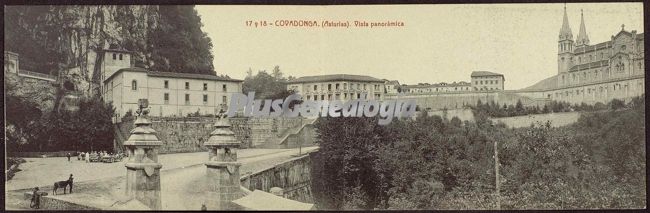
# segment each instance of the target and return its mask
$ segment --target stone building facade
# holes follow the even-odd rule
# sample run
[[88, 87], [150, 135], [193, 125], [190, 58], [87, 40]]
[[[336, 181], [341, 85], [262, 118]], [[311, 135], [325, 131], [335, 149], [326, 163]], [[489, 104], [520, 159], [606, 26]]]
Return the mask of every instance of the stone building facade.
[[101, 93], [105, 102], [112, 102], [116, 110], [116, 119], [120, 117], [129, 111], [136, 112], [138, 105], [138, 99], [148, 99], [150, 108], [150, 116], [184, 116], [188, 114], [197, 112], [202, 115], [219, 113], [221, 109], [226, 110], [233, 93], [242, 93], [242, 80], [221, 77], [213, 75], [151, 71], [143, 68], [131, 67], [128, 52], [105, 50], [105, 66], [102, 66], [102, 86]]
[[583, 13], [582, 15], [579, 33], [574, 42], [565, 7], [562, 26], [560, 30], [558, 42], [558, 74], [516, 92], [522, 95], [533, 98], [563, 101], [574, 103], [584, 103], [593, 104], [598, 102], [606, 103], [614, 99], [627, 100], [645, 93], [644, 92], [645, 69], [644, 64], [644, 34], [635, 30], [626, 31], [623, 24], [617, 35], [612, 35], [610, 40], [592, 45], [587, 34]]
[[491, 90], [500, 90], [500, 91], [504, 90], [504, 84], [505, 80], [504, 75], [497, 73], [490, 72], [486, 71], [475, 71], [471, 73], [471, 84], [472, 90], [476, 91]]
[[292, 90], [302, 95], [304, 100], [348, 100], [361, 98], [363, 94], [367, 94], [367, 99], [383, 100], [385, 92], [385, 81], [383, 80], [368, 76], [358, 75], [337, 74], [333, 75], [306, 76], [289, 81], [287, 85], [287, 90]]
[[451, 92], [460, 93], [465, 92], [472, 91], [471, 85], [470, 83], [461, 81], [462, 82], [454, 82], [449, 84], [444, 82], [435, 84], [422, 83], [415, 85], [405, 85], [400, 88], [406, 93], [446, 93]]

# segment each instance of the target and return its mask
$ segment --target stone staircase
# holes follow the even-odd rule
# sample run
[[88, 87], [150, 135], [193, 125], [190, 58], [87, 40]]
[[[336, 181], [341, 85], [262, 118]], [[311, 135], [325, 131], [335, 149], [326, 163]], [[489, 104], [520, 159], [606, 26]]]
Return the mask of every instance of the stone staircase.
[[[304, 119], [301, 125], [293, 128], [289, 128], [285, 130], [280, 134], [276, 137], [272, 137], [268, 138], [264, 144], [259, 148], [293, 148], [297, 147], [297, 144], [290, 144], [290, 139], [300, 136], [302, 131], [304, 131], [313, 125], [318, 118], [314, 118], [312, 119]], [[313, 143], [304, 143], [303, 146], [313, 145]]]

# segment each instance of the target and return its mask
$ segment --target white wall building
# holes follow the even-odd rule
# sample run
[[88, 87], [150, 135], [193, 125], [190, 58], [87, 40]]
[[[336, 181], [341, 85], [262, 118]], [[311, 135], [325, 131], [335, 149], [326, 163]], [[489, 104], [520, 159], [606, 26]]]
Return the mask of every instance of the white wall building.
[[136, 67], [131, 67], [129, 52], [104, 50], [105, 64], [102, 68], [102, 96], [106, 102], [112, 102], [116, 110], [116, 117], [120, 117], [130, 110], [135, 113], [138, 108], [138, 99], [148, 99], [151, 116], [185, 116], [190, 113], [209, 114], [216, 114], [221, 110], [227, 110], [232, 94], [242, 92], [242, 80], [226, 78], [213, 75], [152, 71]]
[[303, 96], [303, 100], [349, 100], [361, 98], [363, 94], [367, 94], [367, 99], [383, 100], [385, 90], [384, 87], [385, 84], [383, 80], [368, 76], [359, 75], [337, 74], [332, 75], [306, 76], [289, 81], [287, 85], [287, 90], [293, 90]]

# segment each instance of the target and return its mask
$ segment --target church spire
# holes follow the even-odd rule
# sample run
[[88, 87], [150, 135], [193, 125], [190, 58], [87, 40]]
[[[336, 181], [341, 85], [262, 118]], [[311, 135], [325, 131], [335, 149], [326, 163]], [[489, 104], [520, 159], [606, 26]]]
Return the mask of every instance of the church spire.
[[586, 32], [586, 26], [585, 28], [584, 18], [582, 10], [581, 11], [581, 23], [579, 33], [577, 37], [577, 46], [589, 45], [589, 40], [588, 36]]
[[559, 36], [559, 40], [572, 40], [573, 36], [568, 22], [568, 18], [566, 10], [566, 6], [565, 4], [564, 11], [563, 23], [562, 25]]

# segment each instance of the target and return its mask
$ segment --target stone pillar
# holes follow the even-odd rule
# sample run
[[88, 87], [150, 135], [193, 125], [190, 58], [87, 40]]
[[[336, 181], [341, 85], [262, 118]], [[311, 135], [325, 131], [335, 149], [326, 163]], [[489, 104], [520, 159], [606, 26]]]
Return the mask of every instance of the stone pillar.
[[151, 128], [151, 123], [147, 117], [148, 111], [147, 106], [148, 104], [146, 99], [140, 99], [139, 104], [138, 115], [135, 121], [135, 128], [131, 130], [131, 134], [128, 140], [124, 142], [124, 146], [127, 152], [129, 157], [125, 165], [127, 169], [126, 186], [126, 195], [132, 199], [136, 199], [153, 210], [161, 210], [160, 181], [160, 169], [163, 165], [158, 162], [158, 150], [162, 143], [155, 134], [155, 130]]
[[242, 197], [243, 195], [240, 189], [240, 179], [239, 168], [241, 164], [237, 160], [237, 153], [240, 143], [235, 137], [234, 132], [230, 129], [231, 125], [228, 118], [220, 118], [215, 124], [216, 129], [210, 134], [210, 138], [204, 144], [209, 150], [209, 159], [205, 164], [207, 168], [207, 183], [208, 191], [205, 200], [205, 204], [208, 210], [236, 210], [239, 208], [232, 201]]

